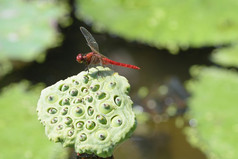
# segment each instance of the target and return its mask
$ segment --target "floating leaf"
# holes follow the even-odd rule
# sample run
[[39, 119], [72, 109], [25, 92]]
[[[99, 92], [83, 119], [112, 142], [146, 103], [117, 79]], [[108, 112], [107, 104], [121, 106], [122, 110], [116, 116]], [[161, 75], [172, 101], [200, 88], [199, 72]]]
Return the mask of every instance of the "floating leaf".
[[229, 46], [231, 47], [217, 49], [212, 55], [212, 60], [217, 63], [227, 67], [234, 66], [234, 67], [238, 67], [238, 45], [236, 44], [237, 45]]
[[190, 120], [189, 122], [191, 127], [186, 129], [186, 131], [189, 137], [189, 141], [194, 145], [200, 148], [203, 152], [207, 154], [208, 158], [213, 159], [236, 159], [238, 155], [237, 146], [238, 148], [238, 135], [237, 137], [238, 129], [237, 106], [238, 100], [237, 96], [238, 92], [238, 76], [237, 72], [224, 69], [213, 68], [200, 68], [195, 67], [191, 70], [195, 76], [196, 80], [191, 80], [188, 84], [188, 88], [193, 96], [189, 99], [190, 110], [189, 114], [190, 116]]
[[0, 139], [0, 150], [1, 148], [0, 158], [5, 159], [14, 159], [16, 158], [21, 159], [32, 158], [36, 159], [49, 158], [49, 156], [52, 156], [52, 151], [55, 145], [54, 145], [46, 139], [44, 134], [44, 130], [40, 124], [37, 119], [37, 114], [35, 110], [35, 105], [39, 96], [41, 87], [37, 87], [33, 89], [28, 90], [28, 84], [24, 82], [12, 85], [5, 88], [0, 95], [0, 104], [1, 108], [0, 115], [0, 128], [1, 132]]
[[91, 22], [99, 30], [105, 30], [123, 37], [129, 40], [136, 40], [148, 43], [157, 47], [169, 48], [172, 52], [176, 52], [180, 46], [182, 48], [193, 47], [198, 47], [216, 45], [227, 43], [237, 40], [238, 22], [238, 13], [237, 15], [238, 2], [233, 0], [219, 0], [221, 1], [211, 0], [202, 1], [192, 0], [181, 1], [173, 0], [132, 0], [128, 1], [122, 0], [102, 0], [98, 1], [92, 0], [77, 0], [78, 4], [77, 5], [81, 7], [77, 12], [78, 17], [83, 19], [87, 22]]
[[6, 58], [15, 60], [28, 61], [39, 59], [39, 55], [43, 53], [46, 48], [54, 46], [58, 44], [59, 40], [59, 36], [56, 30], [56, 25], [58, 20], [62, 21], [65, 14], [67, 10], [65, 8], [61, 3], [52, 0], [50, 1], [39, 1], [7, 0], [1, 0], [0, 11], [0, 58]]

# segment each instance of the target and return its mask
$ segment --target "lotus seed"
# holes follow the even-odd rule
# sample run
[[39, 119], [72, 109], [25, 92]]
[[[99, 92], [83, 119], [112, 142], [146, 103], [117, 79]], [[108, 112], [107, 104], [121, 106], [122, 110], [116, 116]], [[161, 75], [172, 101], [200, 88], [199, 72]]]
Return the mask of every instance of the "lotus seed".
[[93, 97], [91, 96], [87, 96], [86, 99], [90, 104], [93, 100]]
[[93, 85], [95, 86], [91, 86], [90, 89], [94, 92], [98, 90], [100, 86], [98, 85]]
[[86, 76], [84, 76], [83, 79], [83, 83], [87, 84], [89, 80], [90, 79]]
[[97, 138], [102, 141], [106, 139], [107, 135], [107, 132], [103, 131], [98, 131], [97, 134]]
[[100, 122], [98, 123], [105, 124], [107, 123], [107, 121], [105, 117], [101, 115], [97, 115], [96, 119]]
[[68, 107], [66, 107], [62, 109], [61, 112], [62, 115], [66, 115], [68, 112]]
[[88, 92], [88, 89], [84, 87], [81, 89], [81, 92], [86, 93]]
[[95, 122], [94, 121], [90, 121], [90, 120], [86, 122], [86, 127], [88, 130], [92, 130], [95, 126]]
[[114, 88], [116, 85], [116, 83], [114, 82], [110, 82], [110, 88]]
[[51, 121], [52, 124], [57, 123], [58, 119], [57, 117], [54, 117]]
[[76, 123], [76, 127], [78, 128], [82, 128], [84, 124], [82, 121], [80, 121]]
[[116, 116], [117, 117], [113, 117], [112, 122], [112, 126], [117, 127], [121, 125], [122, 125], [122, 121], [120, 117]]
[[121, 104], [121, 100], [120, 97], [116, 96], [115, 95], [114, 100], [115, 104], [118, 106], [122, 105]]
[[75, 108], [75, 116], [78, 117], [82, 116], [84, 113], [84, 111], [82, 107], [78, 106]]
[[75, 104], [82, 103], [83, 103], [83, 99], [78, 98], [77, 97], [74, 101]]
[[88, 107], [88, 114], [89, 116], [93, 115], [94, 111], [95, 110], [91, 107]]
[[72, 119], [70, 117], [66, 117], [65, 120], [65, 124], [68, 125], [72, 123]]
[[73, 84], [75, 85], [79, 85], [79, 82], [75, 80], [73, 80]]
[[66, 98], [62, 100], [60, 104], [61, 105], [69, 105], [70, 103], [70, 99], [68, 98]]
[[78, 92], [78, 90], [77, 89], [73, 89], [70, 91], [70, 95], [73, 96], [77, 96]]
[[57, 113], [57, 109], [53, 108], [49, 108], [47, 112], [51, 114], [53, 114]]
[[60, 90], [63, 91], [64, 91], [68, 90], [69, 86], [67, 85], [63, 85]]
[[69, 130], [68, 132], [68, 136], [72, 136], [74, 133], [74, 131], [73, 130]]
[[63, 125], [58, 125], [57, 130], [62, 130], [63, 129]]
[[113, 110], [111, 106], [111, 105], [104, 103], [99, 107], [100, 112], [104, 114], [107, 114]]
[[86, 134], [84, 133], [83, 133], [79, 135], [79, 140], [81, 141], [85, 141], [87, 138]]
[[98, 99], [102, 99], [105, 98], [106, 94], [107, 93], [101, 92], [99, 92], [96, 94]]

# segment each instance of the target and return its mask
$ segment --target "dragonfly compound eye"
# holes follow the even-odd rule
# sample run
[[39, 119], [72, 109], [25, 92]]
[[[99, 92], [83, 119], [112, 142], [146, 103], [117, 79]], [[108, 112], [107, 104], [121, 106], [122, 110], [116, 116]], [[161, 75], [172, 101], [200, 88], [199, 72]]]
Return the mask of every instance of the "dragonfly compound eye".
[[80, 63], [83, 63], [84, 59], [82, 54], [78, 54], [76, 58], [76, 61]]

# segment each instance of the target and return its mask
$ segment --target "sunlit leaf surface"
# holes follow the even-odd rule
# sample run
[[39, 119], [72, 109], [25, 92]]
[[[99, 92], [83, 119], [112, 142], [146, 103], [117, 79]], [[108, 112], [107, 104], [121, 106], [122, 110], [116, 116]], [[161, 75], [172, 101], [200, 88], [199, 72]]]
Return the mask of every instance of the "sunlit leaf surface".
[[49, 47], [56, 45], [59, 41], [59, 37], [56, 31], [56, 25], [58, 20], [62, 19], [65, 14], [66, 10], [62, 5], [53, 1], [38, 1], [16, 0], [1, 0], [0, 5], [0, 58], [6, 58], [14, 60], [28, 61], [35, 60]]
[[183, 48], [192, 47], [210, 46], [228, 43], [237, 39], [238, 37], [237, 33], [238, 29], [238, 16], [237, 11], [238, 5], [238, 1], [232, 0], [205, 0], [207, 1], [191, 0], [180, 1], [174, 0], [132, 0], [128, 1], [124, 0], [77, 0], [79, 8], [77, 11], [78, 17], [83, 19], [88, 22], [91, 22], [95, 28], [105, 30], [123, 37], [129, 40], [137, 40], [143, 42], [145, 42], [158, 47], [165, 47], [175, 52], [179, 47]]
[[192, 127], [187, 129], [186, 131], [189, 137], [189, 141], [196, 146], [206, 153], [209, 159], [236, 159], [238, 155], [237, 146], [238, 148], [238, 120], [237, 115], [238, 111], [237, 107], [238, 99], [237, 97], [238, 93], [238, 76], [237, 72], [223, 69], [213, 68], [202, 68], [193, 67], [191, 72], [196, 79], [192, 80], [188, 83], [187, 87], [193, 95], [189, 102], [190, 109], [189, 113], [190, 117], [190, 124]]
[[212, 58], [213, 61], [221, 65], [230, 67], [231, 66], [238, 67], [238, 44], [234, 45], [230, 47], [218, 49], [213, 53]]
[[40, 95], [40, 90], [43, 88], [38, 86], [39, 87], [29, 89], [27, 82], [22, 82], [22, 83], [11, 85], [7, 87], [1, 92], [0, 97], [0, 128], [1, 132], [0, 139], [0, 158], [3, 159], [49, 159], [49, 158], [55, 150], [52, 148], [56, 145], [50, 142], [45, 135], [44, 128], [37, 119], [36, 107], [37, 101]]

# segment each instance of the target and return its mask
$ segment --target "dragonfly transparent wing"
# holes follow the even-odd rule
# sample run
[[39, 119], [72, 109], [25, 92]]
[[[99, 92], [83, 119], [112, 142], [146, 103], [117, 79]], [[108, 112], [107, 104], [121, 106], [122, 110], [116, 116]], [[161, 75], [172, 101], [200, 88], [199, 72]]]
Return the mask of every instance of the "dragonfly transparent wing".
[[99, 49], [98, 45], [96, 41], [89, 31], [85, 28], [84, 27], [80, 27], [80, 29], [88, 44], [88, 45], [94, 53], [99, 53]]

